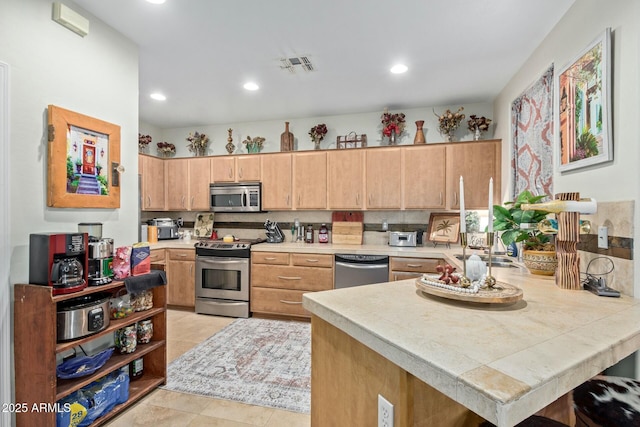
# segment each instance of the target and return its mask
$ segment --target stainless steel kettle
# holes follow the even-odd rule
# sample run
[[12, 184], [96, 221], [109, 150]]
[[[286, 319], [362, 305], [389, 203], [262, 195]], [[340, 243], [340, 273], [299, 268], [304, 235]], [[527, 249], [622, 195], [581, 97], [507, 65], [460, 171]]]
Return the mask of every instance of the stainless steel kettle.
[[59, 259], [55, 259], [52, 265], [51, 277], [51, 281], [54, 286], [67, 287], [76, 286], [84, 283], [83, 265], [75, 258], [61, 258]]

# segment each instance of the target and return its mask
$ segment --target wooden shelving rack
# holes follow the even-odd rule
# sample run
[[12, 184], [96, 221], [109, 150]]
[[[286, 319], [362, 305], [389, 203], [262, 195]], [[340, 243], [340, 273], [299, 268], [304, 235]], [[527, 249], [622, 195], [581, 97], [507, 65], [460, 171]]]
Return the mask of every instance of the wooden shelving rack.
[[[90, 425], [99, 426], [106, 422], [166, 381], [166, 285], [153, 288], [153, 308], [146, 311], [136, 312], [125, 318], [116, 320], [111, 319], [108, 327], [95, 334], [67, 342], [57, 343], [56, 319], [58, 302], [97, 292], [109, 291], [114, 292], [123, 287], [125, 283], [120, 281], [103, 286], [86, 288], [82, 291], [66, 295], [53, 296], [50, 287], [27, 284], [16, 284], [14, 292], [14, 348], [15, 370], [15, 395], [16, 403], [24, 404], [30, 409], [35, 405], [48, 404], [52, 406], [59, 400], [113, 371], [126, 365], [136, 358], [143, 357], [144, 373], [142, 377], [130, 382], [129, 399], [95, 421]], [[56, 378], [56, 355], [77, 346], [102, 336], [113, 334], [116, 330], [148, 318], [153, 320], [154, 331], [152, 341], [147, 344], [139, 344], [132, 354], [119, 354], [115, 352], [102, 368], [93, 374], [78, 378], [65, 380]], [[47, 426], [56, 426], [56, 413], [51, 411], [29, 411], [16, 413], [16, 427]]]

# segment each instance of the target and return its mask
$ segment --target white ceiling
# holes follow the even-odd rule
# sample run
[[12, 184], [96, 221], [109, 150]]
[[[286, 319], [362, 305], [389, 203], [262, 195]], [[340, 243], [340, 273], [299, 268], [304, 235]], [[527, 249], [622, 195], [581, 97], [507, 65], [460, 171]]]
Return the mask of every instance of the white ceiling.
[[[340, 0], [169, 0], [163, 5], [153, 5], [144, 0], [74, 0], [77, 4], [135, 42], [140, 49], [140, 120], [162, 128], [169, 128], [380, 111], [387, 107], [393, 109], [492, 101], [575, 0], [394, 0], [390, 1]], [[308, 56], [315, 68], [311, 73], [298, 68], [295, 74], [281, 68], [280, 58]], [[406, 74], [393, 75], [388, 70], [399, 61], [410, 67]], [[248, 79], [257, 82], [261, 89], [251, 93], [241, 87]], [[155, 91], [163, 92], [168, 97], [165, 102], [152, 101], [148, 95]]]

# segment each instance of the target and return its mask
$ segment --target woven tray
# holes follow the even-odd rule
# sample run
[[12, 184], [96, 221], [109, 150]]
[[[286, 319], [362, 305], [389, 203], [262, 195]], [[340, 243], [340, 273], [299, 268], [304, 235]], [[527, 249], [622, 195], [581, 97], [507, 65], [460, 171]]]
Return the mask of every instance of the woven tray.
[[506, 283], [498, 281], [493, 289], [480, 289], [476, 294], [462, 293], [426, 284], [422, 282], [422, 277], [416, 280], [416, 287], [424, 293], [453, 300], [487, 304], [508, 304], [517, 302], [523, 298], [523, 292], [521, 289]]

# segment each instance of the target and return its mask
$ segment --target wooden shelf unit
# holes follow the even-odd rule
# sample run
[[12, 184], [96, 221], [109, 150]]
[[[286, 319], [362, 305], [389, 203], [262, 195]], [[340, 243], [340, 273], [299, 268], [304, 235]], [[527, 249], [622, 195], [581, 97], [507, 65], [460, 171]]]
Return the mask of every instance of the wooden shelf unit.
[[[100, 426], [127, 408], [160, 385], [166, 384], [166, 285], [153, 288], [153, 308], [145, 311], [135, 312], [123, 319], [111, 320], [108, 327], [95, 334], [74, 340], [58, 343], [56, 330], [57, 316], [57, 303], [88, 294], [107, 291], [114, 293], [124, 286], [124, 282], [118, 281], [107, 285], [86, 288], [82, 291], [65, 295], [52, 296], [51, 287], [16, 283], [14, 293], [14, 349], [15, 371], [15, 401], [32, 408], [34, 404], [52, 404], [100, 378], [126, 365], [135, 359], [143, 357], [144, 375], [130, 382], [128, 402], [118, 405], [109, 412], [96, 420], [90, 425]], [[138, 345], [135, 352], [128, 354], [120, 354], [116, 351], [101, 369], [90, 375], [72, 379], [58, 379], [56, 375], [56, 355], [99, 337], [114, 333], [118, 329], [148, 318], [153, 320], [154, 331], [151, 343]], [[56, 422], [56, 412], [28, 412], [16, 413], [16, 425], [28, 427], [38, 425], [54, 426]]]

